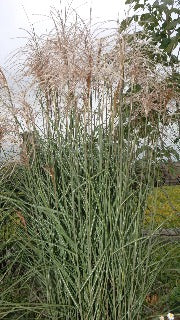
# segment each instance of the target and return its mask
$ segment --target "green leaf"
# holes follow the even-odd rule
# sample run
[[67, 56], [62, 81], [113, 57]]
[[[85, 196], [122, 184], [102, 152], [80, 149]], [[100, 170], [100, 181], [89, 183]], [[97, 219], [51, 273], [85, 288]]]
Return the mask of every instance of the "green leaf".
[[176, 19], [167, 24], [167, 27], [165, 26], [167, 30], [174, 30], [177, 28], [175, 27], [179, 25], [179, 21], [180, 20]]
[[171, 12], [179, 15], [180, 14], [180, 10], [177, 8], [173, 8], [171, 11]]
[[167, 53], [171, 53], [176, 47], [178, 44], [178, 38], [174, 37], [170, 39], [172, 40], [170, 41], [168, 46], [166, 48]]
[[131, 4], [136, 1], [134, 0], [126, 0], [125, 4]]
[[133, 18], [134, 17], [129, 17], [126, 19], [122, 20], [121, 24], [120, 25], [120, 31], [124, 31], [130, 24]]
[[134, 9], [135, 11], [139, 9], [140, 8], [144, 8], [144, 5], [142, 4], [136, 4], [134, 7]]
[[160, 48], [162, 49], [166, 49], [171, 42], [171, 39], [167, 38], [163, 38], [161, 42]]
[[140, 20], [142, 21], [146, 21], [152, 19], [152, 17], [150, 13], [144, 13], [146, 14], [142, 14]]
[[168, 5], [173, 5], [174, 4], [174, 0], [164, 0], [165, 4]]

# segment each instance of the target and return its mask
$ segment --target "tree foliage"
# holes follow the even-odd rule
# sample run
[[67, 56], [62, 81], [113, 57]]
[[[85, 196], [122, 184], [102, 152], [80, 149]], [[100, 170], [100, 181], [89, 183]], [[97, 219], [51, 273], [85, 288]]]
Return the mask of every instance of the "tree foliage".
[[[132, 43], [134, 38], [139, 39], [139, 42], [143, 43], [143, 51], [150, 61], [156, 70], [160, 70], [158, 75], [163, 79], [164, 93], [165, 106], [164, 111], [161, 115], [158, 111], [151, 111], [148, 116], [151, 115], [150, 128], [151, 132], [156, 124], [160, 124], [162, 128], [166, 125], [169, 129], [169, 124], [176, 123], [180, 134], [180, 125], [178, 120], [179, 110], [178, 106], [179, 88], [180, 90], [179, 82], [178, 64], [179, 44], [180, 33], [179, 14], [180, 12], [177, 0], [126, 0], [126, 4], [129, 5], [129, 16], [121, 22], [120, 28], [120, 32], [125, 32], [125, 35], [128, 39], [129, 43]], [[161, 146], [165, 153], [168, 153], [167, 158], [174, 152], [173, 156], [178, 160], [178, 156], [177, 149], [173, 150], [172, 145], [170, 148], [171, 149], [170, 153], [168, 152], [169, 148], [165, 147], [166, 143], [166, 137], [161, 137], [162, 142]], [[152, 94], [151, 101], [155, 100], [152, 83], [148, 89]], [[141, 93], [142, 87], [137, 80], [135, 85]], [[173, 143], [178, 143], [179, 139], [177, 131], [176, 136]], [[173, 112], [169, 110], [169, 105], [173, 105]], [[141, 119], [139, 126], [143, 126], [143, 122]], [[164, 131], [168, 132], [168, 128]]]
[[126, 0], [126, 4], [130, 4], [134, 14], [121, 22], [121, 29], [124, 30], [128, 26], [134, 22], [139, 26], [139, 33], [142, 38], [146, 38], [151, 39], [152, 43], [158, 46], [163, 51], [163, 55], [156, 55], [157, 62], [162, 62], [166, 65], [175, 65], [178, 61], [178, 45], [180, 37], [180, 32], [179, 15], [180, 11], [178, 7], [178, 0], [158, 0], [154, 1], [146, 0]]

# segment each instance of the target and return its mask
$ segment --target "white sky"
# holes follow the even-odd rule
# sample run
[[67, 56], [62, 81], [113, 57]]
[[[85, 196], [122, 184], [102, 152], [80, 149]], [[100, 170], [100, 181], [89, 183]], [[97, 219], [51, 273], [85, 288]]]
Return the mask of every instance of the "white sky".
[[[43, 30], [49, 29], [49, 19], [41, 15], [48, 15], [51, 6], [55, 6], [58, 10], [64, 6], [62, 4], [60, 7], [60, 0], [0, 0], [0, 65], [4, 67], [9, 54], [14, 50], [18, 48], [26, 42], [25, 38], [27, 34], [23, 29], [30, 30], [30, 26], [28, 20], [33, 23], [37, 31], [43, 32]], [[117, 20], [118, 15], [120, 19], [124, 16], [124, 12], [125, 6], [124, 4], [125, 0], [110, 0], [112, 1], [104, 0], [74, 0], [71, 5], [80, 15], [83, 19], [87, 19], [89, 17], [90, 7], [92, 7], [92, 18], [100, 18], [100, 20], [106, 20], [108, 19]], [[63, 4], [67, 6], [69, 2], [64, 0]]]

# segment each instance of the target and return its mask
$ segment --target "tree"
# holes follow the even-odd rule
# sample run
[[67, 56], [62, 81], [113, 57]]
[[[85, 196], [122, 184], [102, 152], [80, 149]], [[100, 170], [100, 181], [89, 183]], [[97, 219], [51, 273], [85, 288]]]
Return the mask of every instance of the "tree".
[[[180, 124], [178, 121], [179, 108], [177, 103], [178, 99], [180, 86], [179, 87], [178, 58], [178, 42], [180, 37], [179, 16], [180, 11], [178, 8], [178, 0], [158, 0], [154, 1], [148, 0], [126, 0], [126, 4], [130, 6], [130, 12], [132, 8], [133, 14], [128, 16], [126, 19], [121, 22], [120, 27], [121, 32], [125, 31], [126, 37], [128, 37], [130, 44], [136, 36], [139, 40], [139, 41], [144, 42], [144, 52], [151, 61], [155, 68], [160, 68], [164, 73], [163, 75], [165, 84], [164, 89], [164, 101], [165, 107], [162, 114], [153, 110], [151, 113], [151, 119], [149, 128], [151, 133], [155, 125], [156, 127], [158, 122], [162, 127], [167, 126], [172, 122], [176, 123], [180, 134]], [[165, 147], [166, 143], [165, 142], [166, 138], [160, 137], [161, 143], [160, 153], [163, 157], [172, 158], [172, 153], [178, 161], [178, 154], [176, 151], [177, 148], [173, 149], [172, 146]], [[141, 91], [142, 87], [136, 80], [135, 88]], [[168, 108], [169, 104], [174, 105], [173, 113], [172, 114]], [[180, 137], [176, 136], [173, 143], [178, 143]], [[153, 86], [149, 86], [149, 93], [153, 92]], [[142, 118], [138, 125], [143, 126], [143, 120]]]
[[179, 17], [180, 11], [178, 8], [178, 0], [158, 0], [154, 1], [146, 0], [140, 1], [142, 0], [126, 0], [126, 4], [130, 4], [134, 14], [121, 22], [121, 29], [123, 30], [133, 22], [134, 22], [141, 27], [140, 33], [142, 38], [146, 38], [151, 39], [152, 43], [162, 49], [163, 53], [163, 59], [158, 56], [159, 61], [157, 61], [171, 66], [178, 63], [178, 46], [180, 35]]

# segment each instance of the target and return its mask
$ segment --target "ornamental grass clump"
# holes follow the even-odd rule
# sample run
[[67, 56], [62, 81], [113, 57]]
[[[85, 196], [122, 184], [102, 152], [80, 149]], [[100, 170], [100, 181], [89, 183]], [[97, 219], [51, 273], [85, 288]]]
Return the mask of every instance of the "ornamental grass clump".
[[[3, 242], [1, 260], [3, 275], [1, 280], [0, 301], [0, 317], [8, 319], [67, 319], [95, 320], [141, 319], [144, 301], [156, 277], [161, 261], [155, 258], [160, 246], [153, 238], [153, 221], [149, 226], [149, 236], [143, 236], [144, 214], [148, 192], [152, 189], [156, 170], [156, 150], [158, 143], [159, 131], [150, 128], [154, 113], [160, 118], [166, 105], [165, 81], [156, 74], [156, 69], [143, 53], [144, 44], [136, 39], [129, 43], [127, 35], [114, 32], [107, 36], [95, 36], [88, 25], [76, 16], [75, 22], [64, 21], [57, 11], [52, 16], [55, 28], [49, 35], [38, 38], [34, 33], [23, 53], [27, 57], [23, 70], [30, 83], [28, 88], [36, 97], [34, 111], [28, 100], [22, 107], [22, 111], [17, 117], [26, 130], [28, 125], [29, 132], [23, 136], [23, 146], [19, 163], [10, 175], [6, 172], [6, 180], [1, 178], [1, 213], [7, 217], [13, 214], [18, 221], [15, 230], [6, 242]], [[21, 117], [26, 109], [26, 118]], [[155, 92], [155, 101], [151, 98]], [[24, 100], [28, 99], [27, 91]]]

